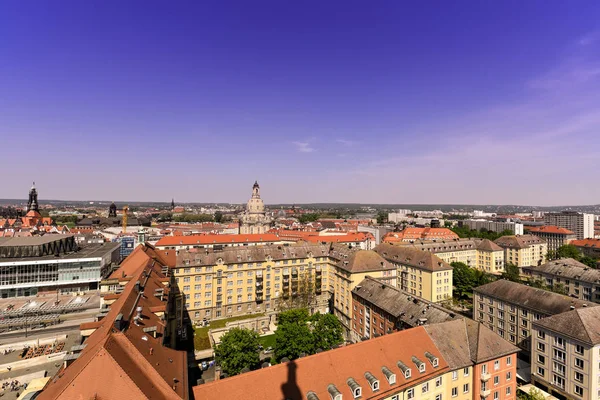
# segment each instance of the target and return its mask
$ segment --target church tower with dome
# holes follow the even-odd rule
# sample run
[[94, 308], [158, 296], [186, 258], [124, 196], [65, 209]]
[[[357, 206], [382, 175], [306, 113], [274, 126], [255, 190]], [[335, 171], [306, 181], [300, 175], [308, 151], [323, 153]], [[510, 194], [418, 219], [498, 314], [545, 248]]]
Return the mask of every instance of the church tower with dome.
[[267, 232], [270, 228], [272, 220], [268, 217], [266, 215], [264, 203], [260, 196], [260, 189], [259, 185], [256, 181], [253, 186], [251, 199], [247, 202], [246, 211], [241, 215], [240, 222], [240, 234], [261, 234]]

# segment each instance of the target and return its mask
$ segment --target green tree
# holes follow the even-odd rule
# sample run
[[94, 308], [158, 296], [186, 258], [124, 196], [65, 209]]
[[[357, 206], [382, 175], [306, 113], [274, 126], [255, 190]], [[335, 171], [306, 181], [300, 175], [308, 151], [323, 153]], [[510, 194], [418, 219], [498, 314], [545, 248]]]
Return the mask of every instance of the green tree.
[[247, 368], [251, 369], [257, 366], [260, 362], [259, 353], [259, 347], [258, 334], [252, 330], [237, 328], [233, 328], [222, 336], [220, 344], [216, 347], [215, 354], [215, 358], [224, 372], [231, 376], [239, 373], [242, 369]]
[[565, 245], [563, 245], [559, 247], [556, 251], [556, 258], [572, 258], [576, 260], [578, 260], [581, 258], [581, 254], [579, 250], [576, 246], [569, 244]]
[[491, 282], [495, 280], [495, 277], [491, 274], [481, 270], [475, 269], [473, 271], [474, 287], [481, 286]]
[[382, 224], [386, 222], [387, 220], [387, 214], [383, 211], [381, 211], [377, 213], [377, 218], [376, 216], [377, 222], [378, 224]]
[[587, 256], [585, 256], [578, 260], [580, 262], [592, 268], [598, 268], [598, 260]]
[[302, 214], [298, 219], [300, 223], [305, 223], [317, 221], [320, 217], [321, 216], [317, 213], [305, 213], [307, 214]]
[[518, 400], [545, 400], [544, 396], [540, 390], [534, 387], [532, 387], [529, 392], [528, 394], [523, 392], [519, 392], [518, 396]]
[[452, 262], [451, 265], [453, 268], [453, 284], [454, 290], [458, 298], [464, 298], [469, 293], [471, 293], [475, 284], [475, 279], [474, 270], [467, 265], [461, 262]]
[[502, 273], [502, 278], [505, 279], [515, 282], [521, 282], [520, 273], [520, 268], [517, 266], [513, 264], [509, 263], [507, 263], [505, 267], [505, 272]]
[[313, 354], [315, 349], [312, 333], [306, 321], [302, 322], [295, 322], [279, 324], [275, 333], [275, 344], [274, 349], [275, 357], [279, 362], [284, 356], [291, 360], [296, 359], [302, 354]]
[[296, 309], [291, 309], [280, 313], [278, 317], [278, 326], [286, 325], [291, 324], [306, 324], [309, 319], [309, 313], [307, 309], [303, 308]]
[[564, 295], [568, 295], [568, 291], [564, 284], [562, 283], [556, 283], [549, 289], [553, 292]]
[[529, 286], [540, 289], [546, 289], [546, 286], [544, 280], [541, 278], [536, 278], [530, 277], [527, 282], [529, 285]]
[[220, 211], [216, 211], [214, 214], [214, 221], [218, 223], [221, 223], [223, 220], [223, 213]]
[[[330, 349], [342, 343], [343, 343], [343, 328], [339, 320], [333, 314], [322, 314], [318, 313], [311, 317], [312, 320], [316, 320], [313, 324], [313, 329], [312, 333], [313, 339], [313, 346], [315, 350], [320, 348], [320, 349], [325, 350]], [[312, 317], [318, 316], [315, 318]]]

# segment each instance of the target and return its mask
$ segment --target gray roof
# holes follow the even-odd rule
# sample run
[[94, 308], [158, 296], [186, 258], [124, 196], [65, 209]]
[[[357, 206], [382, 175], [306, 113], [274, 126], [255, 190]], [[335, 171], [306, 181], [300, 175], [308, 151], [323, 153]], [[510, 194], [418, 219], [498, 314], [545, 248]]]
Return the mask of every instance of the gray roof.
[[[390, 285], [385, 284], [378, 280], [370, 277], [367, 277], [357, 285], [353, 291], [353, 296], [359, 297], [381, 309], [410, 326], [414, 327], [422, 324], [422, 322], [429, 324], [436, 323], [463, 318], [462, 316], [444, 308], [410, 294]], [[428, 321], [419, 321], [425, 319]]]
[[547, 315], [552, 315], [562, 313], [571, 310], [571, 306], [579, 308], [585, 305], [594, 306], [597, 304], [576, 299], [549, 291], [535, 288], [522, 284], [506, 280], [497, 280], [497, 281], [475, 288], [473, 294], [478, 293], [509, 303]]
[[[226, 247], [222, 250], [208, 249], [198, 249], [180, 250], [177, 259], [177, 267], [188, 266], [210, 266], [218, 264], [220, 258], [224, 264], [230, 264], [254, 262], [264, 262], [269, 259], [281, 261], [283, 260], [302, 259], [310, 257], [327, 257], [328, 261], [332, 261], [340, 268], [350, 272], [365, 272], [387, 270], [394, 270], [395, 266], [372, 250], [351, 249], [341, 244], [309, 244], [305, 242], [300, 242], [295, 244], [285, 245], [273, 245]], [[293, 267], [294, 263], [287, 266]]]
[[551, 261], [539, 266], [524, 267], [523, 270], [530, 273], [540, 273], [553, 275], [560, 278], [577, 280], [597, 284], [595, 283], [600, 283], [600, 270], [594, 269], [571, 258], [565, 258]]
[[450, 265], [429, 251], [423, 251], [413, 247], [409, 246], [387, 243], [383, 243], [375, 247], [374, 251], [378, 253], [387, 260], [399, 264], [414, 267], [418, 269], [436, 272], [437, 271], [451, 270], [453, 268]]
[[458, 239], [444, 239], [422, 240], [417, 240], [413, 242], [403, 242], [393, 243], [396, 245], [410, 247], [419, 250], [434, 253], [442, 253], [452, 251], [458, 251], [472, 249], [476, 249], [480, 240], [481, 239], [470, 239], [460, 238]]
[[532, 245], [546, 243], [546, 241], [534, 235], [528, 234], [524, 235], [515, 235], [503, 236], [497, 239], [495, 242], [498, 246], [505, 248], [513, 248], [520, 249], [527, 248]]
[[41, 236], [18, 237], [0, 238], [0, 247], [25, 246], [37, 246], [62, 240], [72, 236], [67, 234], [64, 235], [60, 234], [49, 234]]
[[424, 327], [450, 366], [451, 369], [462, 368], [475, 363], [480, 363], [518, 352], [518, 348], [496, 334], [484, 325], [467, 318], [463, 319], [430, 325]]
[[121, 243], [111, 242], [107, 242], [103, 243], [97, 243], [85, 244], [76, 251], [65, 254], [62, 253], [58, 256], [54, 255], [50, 255], [34, 257], [24, 257], [0, 258], [0, 267], [5, 263], [27, 261], [33, 263], [58, 260], [73, 259], [100, 258], [120, 248]]
[[593, 346], [600, 344], [600, 307], [588, 307], [574, 310], [542, 319], [533, 323], [535, 325], [575, 339]]
[[501, 251], [504, 249], [495, 243], [492, 241], [488, 239], [484, 239], [478, 244], [477, 248], [478, 250], [487, 251]]

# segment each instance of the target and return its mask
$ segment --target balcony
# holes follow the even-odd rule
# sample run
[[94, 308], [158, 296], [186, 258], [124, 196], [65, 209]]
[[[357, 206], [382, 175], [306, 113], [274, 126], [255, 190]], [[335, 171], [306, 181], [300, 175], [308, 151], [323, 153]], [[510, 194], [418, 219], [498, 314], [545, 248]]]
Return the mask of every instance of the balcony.
[[256, 286], [258, 287], [262, 287], [263, 285], [263, 283], [261, 282], [256, 282]]
[[481, 380], [482, 382], [486, 382], [490, 380], [491, 376], [491, 374], [486, 372], [487, 373], [482, 373], [481, 376]]
[[284, 278], [283, 281], [283, 283], [289, 283], [290, 279], [289, 281], [289, 278]]
[[262, 295], [263, 291], [262, 287], [257, 287], [256, 289], [256, 293], [261, 293]]
[[491, 394], [491, 390], [489, 389], [483, 390], [485, 389], [481, 389], [480, 394], [481, 398], [486, 398]]

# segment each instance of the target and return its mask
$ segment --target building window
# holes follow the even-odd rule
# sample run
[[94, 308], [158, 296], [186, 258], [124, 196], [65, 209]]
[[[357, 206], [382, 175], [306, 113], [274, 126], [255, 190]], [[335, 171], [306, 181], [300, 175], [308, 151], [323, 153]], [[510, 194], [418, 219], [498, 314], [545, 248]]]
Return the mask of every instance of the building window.
[[499, 376], [494, 376], [494, 384], [495, 386], [499, 384]]
[[457, 387], [453, 387], [451, 393], [452, 397], [457, 397], [458, 395], [458, 389]]
[[422, 392], [423, 394], [428, 392], [429, 390], [429, 382], [427, 382], [422, 385]]
[[512, 357], [510, 356], [509, 355], [506, 359], [506, 363], [508, 366], [512, 365]]
[[493, 396], [494, 400], [499, 400], [499, 392], [497, 391], [495, 391]]
[[576, 345], [576, 350], [574, 351], [578, 354], [581, 354], [582, 355], [584, 351], [584, 347], [580, 345]]
[[499, 360], [495, 360], [494, 363], [494, 370], [496, 370], [496, 371], [500, 369], [500, 362]]
[[545, 344], [538, 342], [538, 346], [537, 347], [538, 351], [543, 352], [545, 352]]
[[458, 371], [452, 371], [452, 380], [457, 380], [458, 378]]
[[575, 371], [574, 378], [577, 382], [583, 382], [583, 374], [577, 371]]
[[437, 394], [435, 398], [435, 400], [442, 400], [442, 394]]
[[435, 384], [436, 388], [441, 386], [442, 384], [442, 377], [438, 377], [436, 380]]
[[579, 396], [583, 396], [583, 388], [581, 386], [575, 385], [575, 393]]
[[506, 395], [509, 396], [511, 395], [511, 388], [509, 385], [506, 389]]
[[545, 377], [545, 369], [541, 367], [538, 367], [537, 372], [538, 375], [543, 377], [544, 375]]
[[583, 360], [579, 358], [575, 358], [575, 366], [578, 368], [583, 369], [584, 367], [584, 362]]
[[463, 373], [464, 377], [468, 377], [469, 375], [469, 368], [467, 367], [468, 368], [464, 368]]
[[469, 384], [467, 383], [463, 385], [463, 393], [468, 393], [469, 391]]
[[506, 373], [506, 381], [510, 381], [512, 377], [512, 375], [510, 371]]
[[541, 331], [538, 331], [537, 333], [537, 337], [541, 339], [545, 339], [545, 332]]

